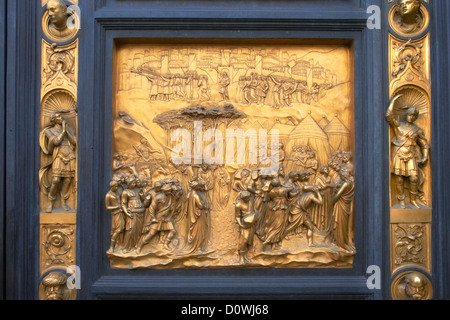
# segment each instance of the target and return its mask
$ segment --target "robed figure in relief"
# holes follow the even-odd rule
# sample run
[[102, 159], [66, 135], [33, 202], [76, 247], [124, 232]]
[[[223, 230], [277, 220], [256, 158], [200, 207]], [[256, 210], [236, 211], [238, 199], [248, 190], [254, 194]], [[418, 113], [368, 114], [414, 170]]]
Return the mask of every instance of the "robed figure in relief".
[[419, 209], [422, 207], [417, 200], [423, 196], [421, 188], [424, 182], [424, 176], [421, 167], [423, 167], [427, 161], [430, 147], [425, 136], [424, 130], [419, 127], [415, 123], [419, 116], [419, 110], [414, 106], [407, 109], [404, 118], [394, 114], [394, 104], [400, 95], [393, 98], [386, 114], [386, 119], [393, 131], [393, 137], [391, 141], [392, 148], [391, 151], [392, 158], [391, 167], [391, 171], [394, 176], [394, 182], [396, 186], [397, 199], [399, 203], [400, 208], [406, 208], [406, 201], [405, 188], [409, 189], [409, 202], [413, 205], [414, 209]]
[[187, 211], [188, 227], [186, 249], [192, 253], [200, 251], [205, 251], [207, 248], [209, 240], [209, 229], [210, 225], [209, 220], [211, 206], [206, 193], [206, 186], [204, 182], [200, 181], [193, 181], [190, 185], [191, 191], [188, 197]]
[[50, 203], [46, 209], [46, 212], [52, 212], [55, 201], [56, 201], [58, 192], [60, 191], [63, 209], [67, 211], [72, 209], [66, 204], [70, 196], [70, 186], [71, 182], [75, 176], [76, 166], [76, 156], [75, 151], [77, 143], [75, 135], [70, 126], [62, 116], [62, 112], [56, 111], [50, 115], [50, 124], [41, 131], [40, 138], [40, 145], [43, 153], [52, 157], [50, 161], [39, 170], [39, 181], [41, 189], [48, 197]]

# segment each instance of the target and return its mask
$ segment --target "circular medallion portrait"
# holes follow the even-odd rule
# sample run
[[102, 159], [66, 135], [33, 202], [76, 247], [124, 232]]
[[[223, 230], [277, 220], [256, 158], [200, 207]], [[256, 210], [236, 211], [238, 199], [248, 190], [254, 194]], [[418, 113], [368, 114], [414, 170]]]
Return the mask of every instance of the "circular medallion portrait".
[[433, 295], [433, 291], [431, 282], [427, 276], [420, 272], [416, 271], [406, 271], [399, 274], [394, 280], [391, 287], [392, 300], [427, 300], [431, 299]]
[[78, 32], [80, 21], [79, 17], [75, 11], [62, 0], [48, 0], [45, 11], [42, 18], [42, 29], [46, 37], [52, 41], [59, 42], [65, 42], [70, 40], [75, 37]]
[[390, 12], [389, 17], [390, 24], [392, 28], [398, 35], [406, 37], [414, 37], [420, 35], [428, 26], [429, 21], [429, 17], [428, 12], [422, 3], [418, 0], [398, 0], [392, 7]]
[[43, 277], [39, 286], [39, 300], [76, 300], [77, 290], [74, 284], [72, 279], [66, 274], [62, 272], [57, 270], [53, 270], [48, 273]]

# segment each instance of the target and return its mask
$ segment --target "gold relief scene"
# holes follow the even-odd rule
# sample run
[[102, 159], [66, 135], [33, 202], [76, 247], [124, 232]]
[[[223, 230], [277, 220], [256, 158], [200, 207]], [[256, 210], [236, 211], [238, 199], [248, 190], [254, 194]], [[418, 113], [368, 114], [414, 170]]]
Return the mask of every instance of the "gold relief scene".
[[134, 42], [130, 41], [116, 43], [115, 54], [111, 170], [112, 177], [105, 199], [106, 208], [111, 216], [111, 246], [107, 252], [112, 268], [215, 268], [220, 267], [271, 268], [350, 268], [355, 254], [354, 231], [355, 172], [353, 163], [354, 151], [353, 50], [351, 44], [343, 42], [261, 41], [220, 41]]

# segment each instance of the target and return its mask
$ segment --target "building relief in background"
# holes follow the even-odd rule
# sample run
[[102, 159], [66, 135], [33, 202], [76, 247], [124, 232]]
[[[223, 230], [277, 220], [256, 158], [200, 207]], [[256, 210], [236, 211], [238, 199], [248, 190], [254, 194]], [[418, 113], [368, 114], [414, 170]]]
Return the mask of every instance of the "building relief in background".
[[[106, 251], [113, 268], [248, 267], [351, 267], [356, 250], [354, 239], [354, 199], [355, 195], [352, 50], [347, 45], [278, 45], [195, 45], [133, 44], [119, 44], [117, 51], [111, 170], [112, 178], [105, 199], [106, 208], [111, 214], [111, 247]], [[225, 159], [226, 148], [231, 144], [226, 136], [227, 130], [240, 130], [248, 135], [244, 158], [238, 161], [237, 147], [230, 152], [236, 161], [208, 162], [193, 150], [210, 150], [216, 159]], [[184, 161], [177, 164], [172, 158], [181, 148]], [[266, 163], [275, 156], [279, 165], [275, 168]], [[216, 134], [210, 139], [204, 138], [212, 128]], [[181, 129], [189, 131], [189, 136], [178, 136]], [[267, 153], [257, 151], [268, 145]], [[261, 133], [264, 128], [267, 136]]]

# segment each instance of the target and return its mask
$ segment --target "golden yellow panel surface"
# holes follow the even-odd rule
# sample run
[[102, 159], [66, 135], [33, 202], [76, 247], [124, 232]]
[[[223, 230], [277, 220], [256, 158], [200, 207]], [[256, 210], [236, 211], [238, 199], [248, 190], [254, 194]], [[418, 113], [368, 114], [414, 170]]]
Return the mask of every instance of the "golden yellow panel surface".
[[112, 133], [111, 188], [105, 198], [106, 207], [112, 213], [111, 248], [106, 252], [114, 268], [255, 267], [351, 267], [356, 250], [354, 238], [354, 176], [353, 159], [354, 151], [353, 45], [347, 41], [229, 40], [139, 40], [116, 42], [115, 60]]

